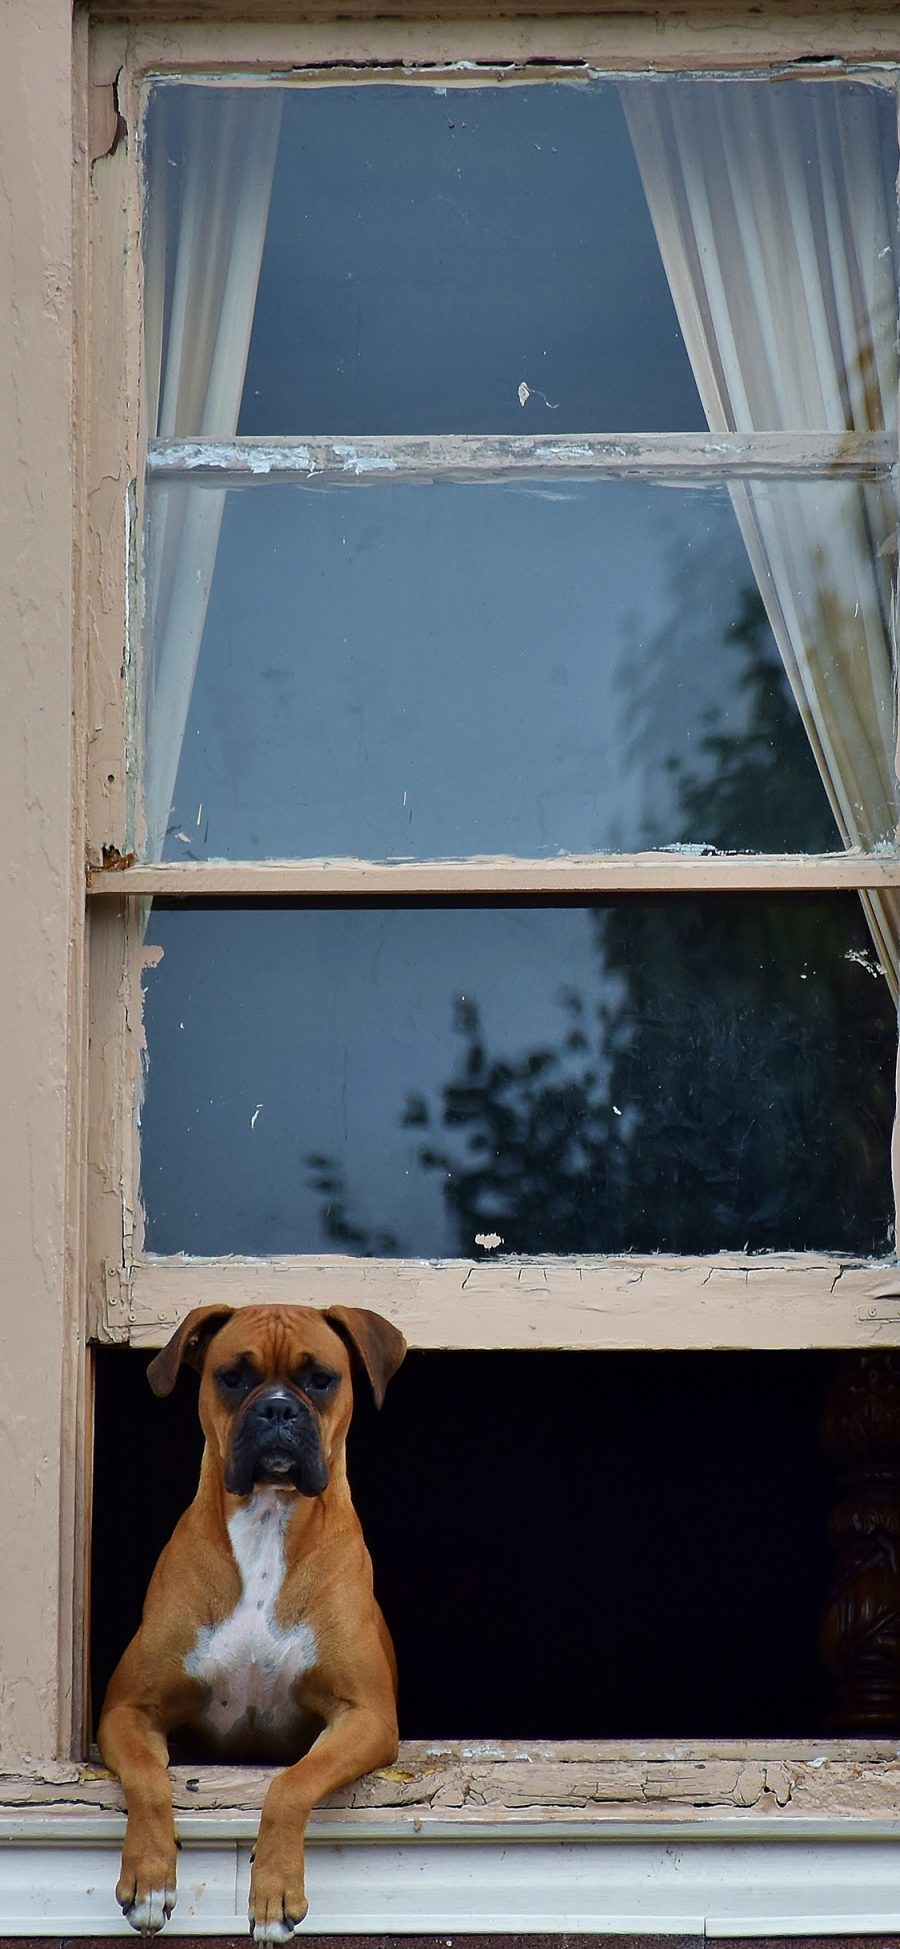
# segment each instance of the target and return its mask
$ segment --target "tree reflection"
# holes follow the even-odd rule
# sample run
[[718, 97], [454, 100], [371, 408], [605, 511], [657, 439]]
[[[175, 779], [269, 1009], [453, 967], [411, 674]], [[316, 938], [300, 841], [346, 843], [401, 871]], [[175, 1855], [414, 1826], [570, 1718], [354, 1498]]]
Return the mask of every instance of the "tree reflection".
[[373, 1257], [389, 1256], [398, 1252], [398, 1239], [393, 1232], [364, 1225], [348, 1211], [348, 1195], [344, 1174], [335, 1158], [328, 1154], [310, 1152], [303, 1160], [309, 1179], [310, 1188], [320, 1197], [320, 1225], [325, 1237], [335, 1248], [352, 1256]]
[[[857, 900], [619, 899], [593, 911], [598, 977], [594, 995], [564, 994], [558, 1045], [509, 1060], [486, 1050], [475, 1003], [456, 1004], [461, 1061], [435, 1105], [411, 1098], [404, 1121], [429, 1133], [419, 1155], [423, 1169], [440, 1171], [460, 1250], [470, 1255], [477, 1233], [497, 1232], [508, 1250], [524, 1253], [796, 1248], [818, 1245], [886, 1249], [891, 1088], [884, 1057], [891, 1047], [892, 1011], [885, 984], [876, 971]], [[693, 758], [674, 756], [669, 766], [681, 829], [726, 849], [738, 831], [756, 851], [777, 851], [797, 827], [833, 844], [833, 822], [799, 716], [788, 693], [756, 587], [742, 589], [727, 644], [747, 713], [740, 728], [724, 729], [712, 712]], [[642, 668], [656, 671], [675, 654], [676, 621], [664, 645], [652, 646]], [[685, 649], [695, 641], [688, 616], [682, 615]], [[645, 713], [635, 704], [636, 736]]]
[[[458, 1253], [471, 1257], [478, 1235], [498, 1234], [506, 1251], [520, 1253], [801, 1249], [886, 1250], [893, 1007], [874, 960], [858, 899], [849, 895], [828, 898], [618, 898], [591, 909], [597, 976], [589, 995], [570, 988], [559, 994], [559, 1031], [552, 1044], [511, 1055], [488, 1048], [476, 1001], [457, 999], [453, 1012], [460, 1057], [436, 1096], [409, 1095], [402, 1124], [419, 1133], [421, 1170], [438, 1174]], [[735, 663], [735, 684], [745, 706], [726, 725], [711, 711], [691, 753], [673, 753], [667, 769], [680, 832], [702, 833], [710, 847], [728, 849], [736, 832], [757, 851], [778, 851], [790, 831], [819, 832], [821, 846], [834, 841], [833, 820], [755, 588], [742, 588], [723, 650]], [[357, 1254], [387, 1249], [348, 1216], [346, 1190], [332, 1160], [316, 1159], [327, 1235]], [[691, 616], [677, 613], [665, 639], [641, 659], [642, 671], [672, 673], [680, 650], [688, 658], [695, 639]], [[635, 698], [631, 734], [641, 738], [661, 703], [648, 694]]]
[[[623, 669], [626, 723], [636, 771], [652, 780], [650, 801], [643, 810], [643, 842], [648, 847], [704, 842], [710, 849], [766, 852], [831, 850], [837, 842], [834, 820], [800, 716], [792, 699], [758, 587], [740, 583], [747, 564], [743, 546], [735, 531], [733, 554], [724, 560], [719, 541], [699, 562], [697, 549], [673, 556], [669, 580], [671, 603], [665, 625]], [[696, 738], [698, 681], [705, 665], [716, 666], [702, 633], [712, 626], [720, 637], [719, 659], [728, 662], [729, 680], [717, 690], [730, 701], [727, 727], [720, 706], [700, 710], [701, 734]], [[736, 590], [733, 611], [721, 615], [721, 586]]]

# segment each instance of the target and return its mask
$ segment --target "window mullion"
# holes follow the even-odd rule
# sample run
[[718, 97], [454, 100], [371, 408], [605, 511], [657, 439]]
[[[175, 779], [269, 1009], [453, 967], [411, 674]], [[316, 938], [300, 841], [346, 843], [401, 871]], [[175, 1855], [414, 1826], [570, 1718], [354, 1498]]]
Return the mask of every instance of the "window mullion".
[[151, 1256], [126, 1267], [106, 1266], [103, 1301], [94, 1329], [99, 1339], [150, 1349], [164, 1346], [174, 1327], [194, 1307], [210, 1303], [327, 1305], [333, 1301], [372, 1308], [390, 1318], [419, 1349], [688, 1350], [900, 1347], [900, 1276], [890, 1265], [823, 1252], [715, 1253], [706, 1256], [666, 1254], [483, 1257], [472, 1259], [355, 1258], [338, 1254], [274, 1256], [264, 1260]]
[[865, 855], [855, 850], [825, 855], [762, 855], [705, 853], [687, 848], [637, 854], [566, 855], [547, 858], [488, 857], [426, 860], [304, 859], [135, 863], [118, 855], [92, 872], [88, 888], [93, 896], [179, 898], [288, 898], [448, 896], [463, 899], [473, 895], [652, 894], [774, 893], [879, 890], [900, 886], [900, 856], [892, 850]]
[[869, 480], [885, 477], [897, 460], [897, 440], [893, 433], [821, 432], [576, 434], [360, 436], [151, 441], [147, 450], [147, 473], [152, 480], [210, 481], [221, 487], [276, 481], [363, 484], [371, 480], [424, 481], [438, 478], [449, 481], [585, 477], [716, 481], [734, 478], [772, 480], [817, 477]]

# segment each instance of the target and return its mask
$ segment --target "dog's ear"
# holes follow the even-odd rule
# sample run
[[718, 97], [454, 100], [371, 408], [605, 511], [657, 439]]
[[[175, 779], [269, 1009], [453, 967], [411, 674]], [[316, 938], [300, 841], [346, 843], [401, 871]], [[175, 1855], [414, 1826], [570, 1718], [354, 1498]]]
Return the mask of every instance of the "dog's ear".
[[213, 1336], [234, 1312], [234, 1307], [223, 1304], [213, 1304], [194, 1309], [183, 1321], [164, 1348], [155, 1356], [148, 1366], [147, 1375], [151, 1390], [159, 1397], [168, 1396], [173, 1389], [182, 1363], [185, 1362], [201, 1370], [207, 1347]]
[[388, 1383], [401, 1365], [407, 1350], [405, 1339], [398, 1329], [381, 1316], [369, 1310], [335, 1305], [326, 1309], [324, 1316], [357, 1355], [368, 1375], [377, 1408], [382, 1406]]

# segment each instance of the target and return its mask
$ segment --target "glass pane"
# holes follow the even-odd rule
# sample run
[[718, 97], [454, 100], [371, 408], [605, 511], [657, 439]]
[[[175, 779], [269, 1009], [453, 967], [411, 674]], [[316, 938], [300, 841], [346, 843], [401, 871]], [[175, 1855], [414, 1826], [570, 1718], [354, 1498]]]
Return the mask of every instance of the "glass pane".
[[432, 86], [397, 83], [259, 89], [155, 83], [146, 124], [148, 336], [151, 395], [161, 374], [162, 432], [184, 435], [534, 432], [820, 427], [893, 426], [896, 389], [897, 133], [895, 97], [882, 71], [875, 85], [852, 79], [675, 78]]
[[[699, 428], [705, 422], [660, 257], [616, 83], [506, 87], [355, 86], [280, 90], [281, 126], [238, 428], [240, 434], [304, 433], [531, 432], [578, 428]], [[170, 250], [174, 250], [186, 174], [211, 169], [217, 131], [195, 143], [198, 89], [164, 85], [153, 90], [147, 133], [151, 184], [158, 148], [166, 155]], [[223, 119], [233, 90], [204, 90]], [[182, 431], [235, 431], [209, 425]]]
[[[684, 844], [728, 850], [824, 850], [891, 839], [896, 819], [895, 743], [889, 612], [896, 514], [892, 494], [832, 482], [754, 486], [748, 491], [597, 480], [498, 484], [291, 486], [262, 483], [238, 490], [156, 485], [150, 495], [149, 583], [155, 593], [147, 683], [146, 777], [149, 850], [173, 859], [270, 856], [412, 858], [507, 854], [523, 857]], [[207, 607], [200, 522], [222, 521]], [[202, 644], [192, 684], [191, 627]]]
[[888, 1251], [895, 1013], [877, 969], [857, 896], [824, 898], [619, 899], [587, 906], [310, 909], [291, 905], [153, 909], [148, 939], [163, 955], [146, 979], [147, 1080], [142, 1117], [143, 1191], [150, 1250], [199, 1254], [345, 1251], [354, 1254], [478, 1256], [479, 1239], [496, 1232], [509, 1253], [827, 1249], [866, 1254]]

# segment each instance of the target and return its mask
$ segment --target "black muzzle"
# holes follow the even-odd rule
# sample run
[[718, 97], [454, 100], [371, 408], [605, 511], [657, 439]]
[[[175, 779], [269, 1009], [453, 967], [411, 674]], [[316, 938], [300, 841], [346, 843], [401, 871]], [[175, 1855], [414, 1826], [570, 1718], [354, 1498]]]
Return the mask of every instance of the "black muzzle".
[[315, 1497], [327, 1487], [328, 1473], [315, 1415], [303, 1398], [292, 1389], [278, 1386], [259, 1389], [248, 1398], [236, 1422], [225, 1472], [225, 1485], [228, 1492], [241, 1496], [250, 1495], [254, 1487], [264, 1483], [296, 1488], [303, 1496]]

